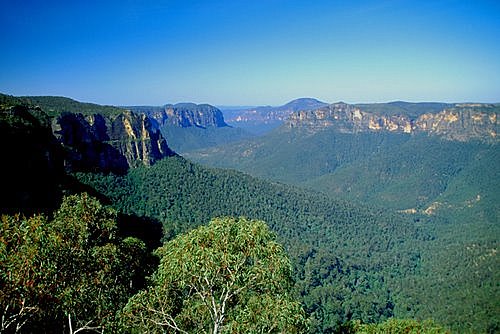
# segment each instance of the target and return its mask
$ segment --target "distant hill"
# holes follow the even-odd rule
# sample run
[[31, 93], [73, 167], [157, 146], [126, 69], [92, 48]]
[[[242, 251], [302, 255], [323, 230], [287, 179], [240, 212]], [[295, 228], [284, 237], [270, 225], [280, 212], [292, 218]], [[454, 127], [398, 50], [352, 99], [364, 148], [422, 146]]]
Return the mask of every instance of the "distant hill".
[[80, 102], [70, 98], [55, 96], [24, 96], [20, 97], [15, 97], [24, 103], [33, 106], [37, 106], [43, 109], [48, 115], [55, 115], [64, 112], [68, 112], [84, 114], [94, 114], [98, 113], [102, 115], [113, 116], [120, 115], [123, 111], [123, 109], [115, 106], [106, 106], [90, 103]]
[[293, 100], [280, 107], [276, 107], [276, 110], [284, 111], [285, 112], [290, 111], [294, 112], [304, 110], [308, 110], [317, 109], [327, 105], [329, 104], [313, 98], [299, 98], [294, 100]]
[[262, 106], [243, 109], [229, 110], [225, 111], [227, 122], [232, 125], [246, 129], [253, 133], [260, 134], [264, 133], [282, 124], [293, 112], [305, 110], [314, 110], [328, 105], [328, 104], [313, 98], [300, 98], [291, 101], [281, 106]]

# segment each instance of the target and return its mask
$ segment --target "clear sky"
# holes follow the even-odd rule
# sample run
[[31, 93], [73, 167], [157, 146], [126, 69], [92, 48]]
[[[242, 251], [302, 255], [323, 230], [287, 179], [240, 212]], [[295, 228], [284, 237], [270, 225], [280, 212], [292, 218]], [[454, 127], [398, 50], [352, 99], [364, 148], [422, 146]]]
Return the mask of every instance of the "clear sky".
[[385, 102], [395, 100], [461, 102], [467, 101], [500, 102], [500, 1], [476, 1], [433, 0], [429, 1], [379, 0], [290, 0], [198, 0], [148, 1], [144, 0], [96, 1], [2, 0], [0, 15], [0, 92], [15, 95], [54, 95], [71, 97], [81, 101], [119, 105], [156, 105], [186, 101], [219, 105], [279, 105], [297, 97], [315, 97], [328, 102]]

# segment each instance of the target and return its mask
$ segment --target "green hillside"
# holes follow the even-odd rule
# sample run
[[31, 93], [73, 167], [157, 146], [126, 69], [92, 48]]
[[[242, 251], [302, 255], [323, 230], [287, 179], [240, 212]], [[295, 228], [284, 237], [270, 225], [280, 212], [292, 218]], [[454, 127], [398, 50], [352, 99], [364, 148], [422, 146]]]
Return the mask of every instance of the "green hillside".
[[[168, 157], [149, 167], [130, 168], [124, 175], [87, 173], [65, 174], [49, 125], [40, 108], [1, 107], [2, 146], [9, 155], [9, 169], [2, 173], [2, 214], [13, 214], [2, 218], [2, 285], [10, 288], [0, 295], [2, 304], [17, 307], [23, 302], [20, 287], [32, 299], [43, 303], [43, 312], [32, 319], [46, 331], [67, 331], [66, 325], [55, 330], [43, 324], [67, 323], [63, 315], [75, 316], [82, 310], [82, 318], [73, 320], [83, 325], [87, 321], [116, 325], [115, 314], [145, 282], [145, 273], [155, 270], [151, 260], [141, 268], [140, 258], [122, 258], [130, 246], [146, 257], [144, 246], [156, 247], [160, 238], [167, 242], [200, 226], [205, 226], [215, 217], [243, 217], [265, 221], [290, 256], [293, 267], [293, 293], [307, 313], [311, 333], [334, 333], [351, 326], [362, 328], [359, 323], [379, 323], [380, 328], [393, 325], [385, 320], [392, 317], [422, 320], [430, 318], [458, 332], [481, 333], [498, 331], [500, 308], [498, 245], [498, 148], [487, 144], [448, 142], [424, 136], [367, 134], [354, 136], [323, 131], [312, 135], [306, 132], [277, 132], [254, 141], [231, 146], [238, 153], [218, 158], [221, 165], [242, 162], [248, 170], [286, 181], [299, 180], [298, 185], [316, 179], [324, 187], [344, 187], [352, 180], [351, 188], [321, 193], [274, 181], [262, 180], [241, 172], [204, 167], [177, 156]], [[88, 191], [116, 210], [111, 210], [85, 195], [65, 197], [59, 211], [52, 213], [52, 208], [59, 207], [64, 194]], [[98, 284], [107, 284], [115, 271], [123, 280], [108, 294]], [[34, 282], [22, 275], [12, 276], [13, 272], [23, 273], [25, 263], [33, 266]], [[141, 285], [128, 286], [127, 262], [135, 266], [132, 275]], [[76, 267], [91, 265], [83, 280], [75, 279]], [[88, 300], [77, 297], [79, 289], [88, 289], [95, 298]], [[140, 237], [147, 243], [139, 247], [138, 241], [126, 241], [129, 236]], [[62, 249], [61, 257], [50, 259], [51, 249]], [[77, 247], [63, 240], [72, 240], [71, 234], [79, 239]], [[117, 239], [106, 231], [107, 226], [119, 232]], [[396, 212], [400, 208], [415, 208], [415, 213]], [[65, 256], [79, 258], [66, 267]], [[38, 275], [44, 266], [50, 266], [50, 274]], [[59, 283], [56, 279], [60, 267], [65, 278]], [[29, 218], [14, 214], [15, 207]], [[31, 216], [34, 212], [47, 212], [45, 216]], [[19, 103], [7, 96], [6, 103]], [[406, 326], [403, 320], [393, 326]], [[398, 196], [384, 198], [392, 192]], [[98, 264], [106, 264], [103, 272]], [[15, 304], [7, 296], [15, 296]], [[115, 292], [122, 289], [126, 296]]]
[[[360, 133], [355, 135], [342, 133], [326, 128], [313, 134], [305, 130], [289, 130], [283, 128], [265, 136], [248, 141], [185, 153], [188, 158], [206, 165], [240, 170], [259, 177], [301, 186], [337, 197], [401, 210], [410, 209], [425, 209], [447, 191], [451, 197], [466, 193], [470, 195], [469, 201], [479, 193], [472, 194], [469, 188], [487, 186], [490, 196], [498, 196], [496, 190], [500, 182], [498, 177], [499, 169], [498, 144], [487, 144], [476, 141], [462, 142], [445, 140], [435, 136], [382, 133]], [[493, 176], [478, 185], [466, 180], [484, 177], [485, 173]], [[492, 164], [482, 172], [480, 167], [473, 167], [481, 161], [488, 161]], [[455, 184], [453, 190], [447, 188], [450, 184]]]
[[48, 115], [58, 114], [62, 112], [67, 112], [87, 114], [92, 114], [97, 113], [105, 115], [117, 115], [123, 112], [123, 109], [112, 106], [104, 106], [96, 104], [79, 102], [69, 98], [54, 96], [29, 96], [25, 97], [20, 97], [21, 100], [30, 105], [41, 107]]
[[391, 272], [401, 279], [418, 266], [420, 242], [433, 239], [410, 220], [397, 215], [361, 207], [281, 184], [265, 182], [240, 173], [201, 167], [178, 157], [165, 159], [152, 167], [131, 170], [125, 177], [77, 174], [80, 181], [93, 187], [111, 199], [117, 209], [126, 213], [156, 218], [164, 224], [167, 238], [209, 221], [210, 217], [223, 216], [243, 216], [266, 221], [278, 235], [278, 240], [284, 244], [296, 267], [297, 290], [315, 320], [315, 328], [320, 332], [336, 329], [340, 323], [354, 318], [369, 322], [378, 321], [394, 314], [393, 310], [400, 288], [397, 280], [391, 281]]
[[[402, 274], [401, 289], [395, 298], [394, 314], [399, 317], [435, 318], [459, 332], [496, 332], [500, 319], [492, 314], [500, 312], [499, 270], [500, 262], [497, 257], [500, 210], [500, 160], [498, 144], [487, 144], [476, 141], [462, 142], [445, 140], [425, 135], [357, 134], [344, 134], [326, 129], [312, 134], [306, 131], [287, 131], [281, 130], [248, 142], [218, 147], [208, 150], [189, 153], [188, 157], [206, 164], [241, 170], [271, 180], [278, 180], [319, 191], [335, 198], [382, 207], [389, 211], [407, 212], [407, 217], [432, 236], [433, 241], [413, 245], [418, 251], [418, 265], [415, 272]], [[482, 319], [475, 324], [464, 319]]]
[[[302, 184], [308, 187], [343, 197], [376, 204], [401, 210], [414, 208], [419, 209], [425, 209], [445, 192], [463, 196], [469, 195], [469, 200], [476, 197], [478, 193], [472, 194], [472, 185], [479, 191], [478, 187], [488, 186], [487, 192], [491, 192], [493, 187], [500, 182], [498, 178], [491, 178], [486, 182], [474, 186], [474, 182], [466, 182], [471, 176], [467, 169], [474, 169], [473, 165], [477, 164], [479, 157], [491, 157], [489, 170], [476, 174], [475, 178], [482, 178], [485, 173], [498, 173], [498, 147], [476, 142], [454, 142], [432, 137], [420, 136], [414, 137], [398, 146], [387, 147], [383, 152], [341, 166], [335, 171], [307, 181]], [[453, 188], [449, 189], [450, 183], [456, 183]], [[476, 172], [480, 171], [475, 167]]]
[[[237, 172], [203, 168], [178, 157], [165, 159], [153, 167], [131, 170], [127, 176], [122, 177], [79, 174], [78, 179], [108, 196], [119, 210], [136, 215], [153, 217], [163, 222], [168, 237], [205, 223], [212, 216], [243, 216], [265, 220], [278, 235], [278, 240], [284, 244], [296, 267], [296, 290], [312, 318], [314, 332], [328, 332], [337, 329], [339, 324], [352, 319], [359, 319], [365, 322], [378, 322], [390, 316], [413, 317], [420, 319], [432, 318], [459, 331], [482, 332], [497, 325], [498, 299], [486, 297], [499, 295], [497, 282], [498, 272], [493, 269], [499, 260], [492, 253], [497, 246], [498, 225], [482, 222], [457, 222], [437, 216], [416, 215], [400, 216], [383, 209], [370, 209], [284, 185], [262, 181]], [[469, 271], [477, 256], [484, 256], [484, 261], [477, 263], [474, 271]], [[480, 285], [474, 277], [481, 277]], [[473, 251], [468, 251], [468, 247], [475, 247]], [[481, 306], [481, 312], [474, 311]]]
[[408, 140], [410, 136], [405, 136], [390, 134], [377, 134], [367, 133], [356, 135], [338, 133], [328, 130], [322, 131], [312, 134], [306, 131], [289, 131], [288, 129], [280, 128], [264, 136], [242, 142], [196, 151], [183, 153], [183, 156], [200, 163], [211, 166], [241, 170], [255, 176], [298, 185], [303, 182], [332, 172], [344, 164], [365, 158], [388, 149], [392, 146], [398, 146]]
[[253, 137], [250, 133], [242, 129], [228, 126], [222, 127], [208, 127], [204, 128], [194, 127], [182, 127], [165, 125], [160, 128], [162, 134], [166, 139], [169, 146], [176, 152], [181, 153], [199, 149], [218, 146], [226, 143], [239, 141]]

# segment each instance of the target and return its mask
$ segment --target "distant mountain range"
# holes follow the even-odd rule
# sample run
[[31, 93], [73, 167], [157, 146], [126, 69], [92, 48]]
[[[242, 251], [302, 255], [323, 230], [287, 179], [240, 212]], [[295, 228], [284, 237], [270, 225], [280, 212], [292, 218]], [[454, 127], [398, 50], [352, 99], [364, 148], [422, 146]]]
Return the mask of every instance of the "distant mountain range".
[[314, 110], [328, 105], [329, 104], [313, 98], [300, 98], [291, 101], [281, 106], [263, 106], [240, 108], [231, 108], [223, 109], [224, 116], [228, 124], [245, 129], [256, 134], [261, 134], [273, 129], [280, 125], [294, 112], [304, 110]]
[[[182, 146], [183, 151], [249, 138], [250, 134], [240, 130], [230, 129], [229, 123], [244, 129], [250, 126], [268, 128], [256, 132], [262, 133], [283, 124], [289, 128], [299, 128], [309, 131], [318, 131], [324, 128], [332, 127], [343, 133], [372, 132], [387, 131], [391, 132], [414, 133], [422, 132], [441, 136], [451, 140], [468, 140], [473, 138], [485, 141], [496, 141], [499, 128], [497, 118], [500, 111], [500, 105], [496, 104], [467, 103], [457, 104], [428, 102], [422, 103], [413, 103], [400, 101], [370, 104], [349, 104], [341, 102], [330, 104], [311, 98], [299, 98], [277, 107], [265, 106], [239, 110], [224, 110], [225, 117], [220, 109], [208, 104], [181, 103], [158, 106], [130, 106], [121, 108], [112, 106], [101, 106], [89, 103], [83, 103], [62, 97], [16, 97], [2, 95], [0, 100], [20, 103], [33, 107], [38, 106], [51, 115], [59, 115], [65, 112], [78, 112], [87, 117], [98, 112], [113, 118], [123, 114], [124, 109], [146, 115], [153, 128], [160, 129], [173, 146]], [[226, 131], [222, 139], [216, 138], [221, 131]], [[212, 140], [207, 140], [206, 135], [212, 136]], [[190, 131], [189, 138], [183, 136]], [[185, 131], [179, 129], [190, 129]]]
[[[263, 134], [284, 124], [290, 127], [307, 125], [309, 129], [327, 126], [344, 127], [344, 131], [357, 131], [380, 130], [413, 132], [418, 131], [426, 131], [448, 136], [457, 139], [465, 137], [465, 133], [457, 134], [458, 128], [467, 129], [469, 136], [474, 132], [476, 137], [487, 138], [487, 133], [494, 139], [498, 133], [496, 117], [494, 114], [489, 121], [485, 119], [494, 113], [498, 113], [499, 105], [491, 104], [469, 103], [455, 104], [436, 102], [426, 102], [416, 103], [397, 101], [387, 103], [357, 104], [349, 104], [341, 102], [330, 104], [311, 98], [299, 98], [284, 105], [275, 107], [267, 106], [233, 109], [222, 109], [228, 124], [246, 129], [257, 134]], [[447, 122], [455, 119], [455, 122]]]
[[479, 156], [486, 155], [495, 161], [498, 140], [500, 105], [472, 103], [462, 104], [394, 102], [383, 104], [352, 105], [340, 102], [314, 109], [291, 112], [288, 118], [282, 122], [282, 126], [260, 137], [245, 141], [206, 149], [201, 151], [184, 152], [184, 156], [207, 165], [240, 170], [256, 176], [313, 188], [338, 196], [378, 203], [400, 209], [420, 207], [424, 209], [430, 206], [447, 187], [448, 183], [466, 166], [475, 166], [488, 160], [480, 160]]
[[245, 109], [229, 110], [225, 111], [225, 117], [228, 122], [254, 122], [258, 121], [262, 122], [283, 121], [287, 119], [292, 112], [306, 110], [314, 110], [328, 105], [329, 104], [312, 98], [300, 98], [291, 101], [281, 106], [274, 107], [272, 106], [262, 106]]

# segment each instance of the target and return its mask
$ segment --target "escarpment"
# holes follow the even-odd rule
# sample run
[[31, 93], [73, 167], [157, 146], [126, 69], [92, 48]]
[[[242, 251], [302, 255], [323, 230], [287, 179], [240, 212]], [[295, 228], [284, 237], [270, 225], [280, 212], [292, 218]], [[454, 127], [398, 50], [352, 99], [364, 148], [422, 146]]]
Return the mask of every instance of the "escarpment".
[[[167, 156], [175, 155], [158, 129], [152, 124], [152, 120], [142, 113], [136, 113], [125, 109], [88, 103], [82, 103], [68, 98], [47, 96], [31, 97], [17, 97], [0, 94], [0, 108], [3, 123], [5, 128], [4, 133], [14, 134], [33, 145], [42, 145], [46, 140], [33, 139], [34, 128], [39, 133], [49, 134], [51, 141], [51, 153], [56, 146], [60, 163], [66, 171], [75, 172], [83, 171], [124, 173], [130, 168], [153, 165], [157, 161]], [[30, 154], [27, 149], [19, 154]], [[22, 134], [29, 131], [29, 135]]]
[[172, 126], [185, 128], [190, 127], [206, 128], [211, 127], [224, 127], [228, 126], [225, 122], [222, 112], [217, 108], [207, 104], [180, 103], [174, 105], [168, 104], [163, 107], [144, 107], [140, 108], [134, 107], [138, 110], [144, 111], [159, 127], [166, 126]]
[[51, 128], [58, 141], [62, 144], [66, 151], [65, 164], [66, 169], [73, 171], [80, 171], [125, 172], [128, 168], [142, 165], [149, 166], [164, 157], [175, 154], [167, 145], [166, 141], [158, 130], [153, 127], [148, 117], [143, 114], [136, 114], [126, 110], [116, 115], [87, 114], [65, 112], [52, 119]]
[[497, 142], [498, 125], [497, 120], [500, 107], [492, 104], [457, 104], [450, 108], [446, 108], [441, 111], [424, 113], [417, 117], [402, 113], [397, 115], [380, 113], [368, 112], [357, 106], [344, 103], [337, 103], [315, 110], [294, 112], [285, 124], [290, 128], [301, 128], [314, 132], [326, 128], [334, 128], [342, 133], [377, 132], [385, 131], [410, 134], [423, 133], [440, 136], [449, 140], [465, 141], [475, 139], [488, 142]]

